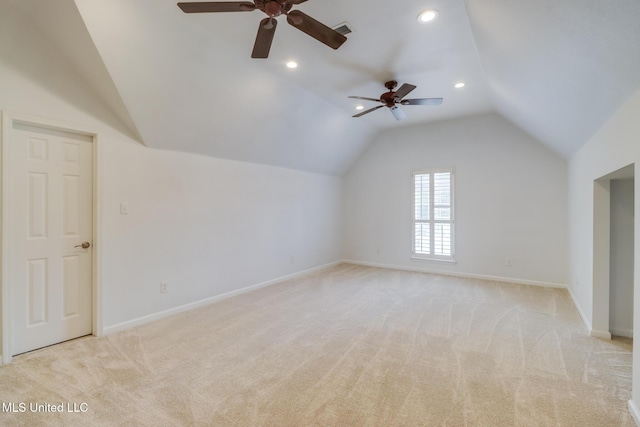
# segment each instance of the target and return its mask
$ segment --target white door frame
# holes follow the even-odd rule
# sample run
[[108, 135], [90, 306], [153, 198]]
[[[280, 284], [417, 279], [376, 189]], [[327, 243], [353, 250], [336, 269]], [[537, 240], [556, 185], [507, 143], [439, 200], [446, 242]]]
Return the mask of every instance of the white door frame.
[[18, 123], [61, 131], [91, 136], [93, 144], [93, 231], [92, 274], [92, 335], [97, 336], [103, 335], [102, 308], [101, 238], [101, 210], [100, 151], [99, 136], [97, 132], [77, 125], [30, 115], [1, 111], [1, 149], [0, 153], [1, 183], [0, 190], [1, 194], [0, 249], [1, 267], [0, 286], [1, 290], [0, 294], [2, 303], [0, 323], [2, 340], [0, 350], [1, 364], [8, 364], [12, 359], [12, 339], [10, 295], [11, 289], [10, 281], [12, 264], [12, 248], [14, 243], [11, 238], [11, 233], [5, 232], [9, 227], [12, 213], [9, 204], [12, 188], [10, 180], [10, 154], [14, 123]]
[[[594, 180], [593, 204], [594, 208], [593, 225], [593, 256], [592, 315], [591, 336], [604, 339], [611, 339], [610, 324], [610, 282], [611, 220], [610, 216], [611, 210], [611, 180], [629, 178], [629, 174], [635, 178], [635, 162], [625, 166]], [[634, 278], [639, 273], [634, 270]], [[634, 211], [634, 216], [639, 214]], [[634, 305], [634, 317], [636, 316]]]

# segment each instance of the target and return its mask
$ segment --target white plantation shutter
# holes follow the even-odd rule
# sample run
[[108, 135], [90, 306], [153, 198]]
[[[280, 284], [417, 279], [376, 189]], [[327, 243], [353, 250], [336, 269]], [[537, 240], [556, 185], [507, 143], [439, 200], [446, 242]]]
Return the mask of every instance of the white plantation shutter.
[[413, 255], [418, 258], [450, 260], [454, 260], [453, 235], [454, 230], [453, 209], [453, 170], [414, 173], [414, 238]]
[[428, 174], [415, 175], [414, 184], [414, 200], [415, 213], [414, 242], [415, 252], [428, 254], [431, 253], [431, 245], [429, 221], [430, 217], [430, 188], [431, 176]]

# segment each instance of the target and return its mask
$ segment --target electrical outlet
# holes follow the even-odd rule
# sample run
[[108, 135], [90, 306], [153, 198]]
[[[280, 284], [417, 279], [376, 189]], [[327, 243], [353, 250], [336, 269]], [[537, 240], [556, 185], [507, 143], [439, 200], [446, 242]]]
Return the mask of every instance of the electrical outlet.
[[168, 292], [168, 287], [167, 283], [160, 283], [160, 293], [163, 294]]
[[507, 258], [506, 263], [507, 266], [513, 266], [513, 259], [511, 258]]

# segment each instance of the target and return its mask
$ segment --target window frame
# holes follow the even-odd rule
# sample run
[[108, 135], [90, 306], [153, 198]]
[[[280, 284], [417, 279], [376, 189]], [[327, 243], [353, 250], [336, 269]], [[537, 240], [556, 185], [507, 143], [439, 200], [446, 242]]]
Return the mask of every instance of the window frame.
[[[455, 172], [454, 168], [435, 168], [431, 169], [413, 171], [411, 177], [411, 240], [411, 259], [423, 261], [433, 261], [451, 263], [456, 263], [456, 248], [455, 239], [456, 235], [455, 228]], [[451, 214], [449, 220], [436, 220], [434, 214], [435, 209], [433, 188], [434, 184], [434, 175], [440, 173], [450, 173], [450, 204]], [[416, 191], [415, 184], [417, 175], [428, 175], [430, 176], [429, 180], [430, 184], [429, 205], [429, 220], [420, 220], [416, 219]], [[436, 223], [446, 223], [450, 224], [451, 230], [451, 255], [447, 256], [443, 255], [435, 255], [433, 252], [435, 235], [434, 228]], [[416, 253], [416, 224], [423, 223], [429, 224], [430, 230], [430, 242], [431, 254]]]

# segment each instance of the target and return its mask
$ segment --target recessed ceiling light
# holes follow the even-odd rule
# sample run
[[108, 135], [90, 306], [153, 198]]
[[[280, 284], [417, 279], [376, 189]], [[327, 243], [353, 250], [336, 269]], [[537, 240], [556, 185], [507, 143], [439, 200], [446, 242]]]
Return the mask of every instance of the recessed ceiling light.
[[438, 11], [434, 10], [425, 10], [418, 15], [418, 21], [422, 23], [425, 23], [430, 22], [434, 20], [438, 17]]
[[291, 61], [287, 62], [286, 66], [291, 69], [294, 69], [298, 67], [298, 63], [294, 61]]
[[459, 82], [454, 85], [455, 88], [459, 89], [465, 87], [465, 83], [463, 82]]
[[360, 105], [358, 105], [354, 108], [357, 110], [363, 110], [364, 108], [364, 106]]

